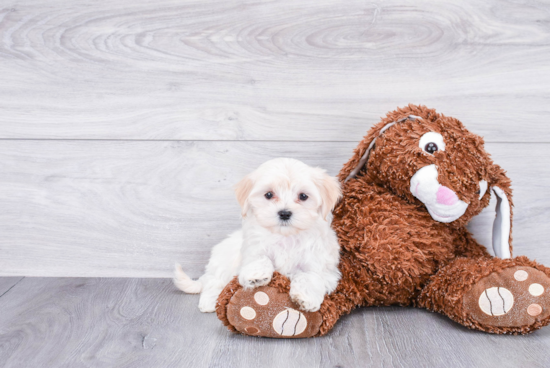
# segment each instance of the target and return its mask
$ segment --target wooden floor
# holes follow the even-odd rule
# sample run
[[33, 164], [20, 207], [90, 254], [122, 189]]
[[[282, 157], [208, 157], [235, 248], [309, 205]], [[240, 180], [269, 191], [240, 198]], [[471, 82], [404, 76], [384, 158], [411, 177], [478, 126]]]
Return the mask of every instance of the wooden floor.
[[225, 329], [213, 314], [201, 314], [197, 308], [198, 296], [181, 296], [167, 279], [75, 278], [0, 278], [0, 367], [127, 367], [131, 368], [174, 367], [296, 367], [450, 367], [537, 367], [546, 368], [550, 366], [550, 329], [544, 329], [527, 336], [508, 336], [490, 335], [466, 329], [442, 316], [418, 309], [394, 307], [360, 309], [341, 319], [332, 332], [325, 337], [296, 340], [258, 338], [235, 335]]
[[[438, 315], [421, 310], [397, 308], [364, 308], [341, 320], [327, 337], [297, 341], [260, 339], [231, 335], [213, 315], [199, 314], [196, 297], [178, 294], [168, 279], [176, 260], [194, 277], [201, 274], [212, 246], [240, 224], [239, 210], [230, 187], [267, 158], [294, 157], [337, 173], [365, 132], [387, 112], [408, 103], [423, 104], [461, 120], [472, 131], [485, 137], [487, 149], [512, 179], [514, 192], [514, 252], [550, 264], [550, 3], [541, 1], [459, 0], [167, 0], [1, 0], [0, 5], [0, 367], [470, 367], [550, 367], [550, 326], [529, 336], [496, 336], [470, 331]], [[479, 241], [489, 246], [494, 202], [468, 226]]]

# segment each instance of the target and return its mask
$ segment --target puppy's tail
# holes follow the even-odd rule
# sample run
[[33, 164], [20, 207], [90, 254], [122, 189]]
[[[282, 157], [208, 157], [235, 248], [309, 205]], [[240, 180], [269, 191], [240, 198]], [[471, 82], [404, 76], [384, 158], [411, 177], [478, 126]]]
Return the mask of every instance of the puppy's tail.
[[201, 292], [203, 286], [201, 282], [197, 280], [192, 280], [183, 270], [180, 264], [176, 263], [175, 266], [175, 276], [173, 280], [176, 287], [186, 293], [191, 294], [197, 294]]

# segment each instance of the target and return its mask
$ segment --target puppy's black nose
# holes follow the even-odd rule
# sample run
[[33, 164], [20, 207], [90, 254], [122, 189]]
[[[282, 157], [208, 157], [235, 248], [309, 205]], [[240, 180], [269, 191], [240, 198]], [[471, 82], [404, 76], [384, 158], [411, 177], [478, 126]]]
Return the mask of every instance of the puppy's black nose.
[[278, 212], [279, 218], [282, 220], [289, 220], [292, 215], [292, 212], [287, 210], [282, 210]]

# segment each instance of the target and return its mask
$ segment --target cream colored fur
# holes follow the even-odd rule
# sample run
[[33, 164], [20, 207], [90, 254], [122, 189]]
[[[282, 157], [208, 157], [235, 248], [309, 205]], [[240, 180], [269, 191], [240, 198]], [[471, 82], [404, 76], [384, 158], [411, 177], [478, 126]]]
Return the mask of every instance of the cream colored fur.
[[[325, 295], [335, 289], [340, 278], [339, 265], [339, 247], [336, 235], [330, 226], [332, 210], [341, 196], [340, 186], [337, 179], [328, 175], [324, 170], [310, 167], [298, 160], [279, 158], [264, 163], [258, 169], [241, 180], [234, 189], [242, 209], [242, 229], [235, 232], [214, 247], [205, 274], [195, 281], [188, 277], [177, 264], [174, 282], [177, 287], [187, 293], [202, 293], [198, 306], [202, 312], [214, 312], [218, 295], [235, 275], [244, 288], [253, 288], [268, 284], [275, 270], [291, 279], [290, 297], [305, 311], [318, 311]], [[289, 211], [293, 214], [287, 221], [281, 218], [280, 211]], [[308, 196], [306, 200], [299, 199], [302, 193]], [[268, 192], [274, 196], [269, 199], [265, 197]]]

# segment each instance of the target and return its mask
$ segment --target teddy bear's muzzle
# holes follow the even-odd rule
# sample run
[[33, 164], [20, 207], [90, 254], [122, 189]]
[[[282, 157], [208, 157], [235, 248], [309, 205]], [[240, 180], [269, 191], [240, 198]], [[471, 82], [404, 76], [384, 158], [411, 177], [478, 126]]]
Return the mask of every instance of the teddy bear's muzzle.
[[[432, 164], [421, 168], [412, 177], [410, 183], [410, 192], [425, 205], [431, 217], [436, 221], [444, 223], [449, 223], [458, 219], [466, 212], [469, 204], [459, 199], [456, 193], [451, 189], [442, 185], [438, 181], [438, 173], [436, 165]], [[493, 248], [495, 255], [500, 258], [511, 258], [511, 253], [509, 247], [510, 223], [511, 214], [509, 202], [506, 195], [503, 190], [494, 185], [492, 188], [497, 197], [496, 215], [493, 227]], [[479, 195], [481, 200], [487, 189], [487, 182], [483, 180], [479, 183], [480, 191]]]
[[436, 166], [432, 164], [424, 167], [417, 171], [410, 180], [411, 185], [410, 188], [412, 194], [424, 204], [433, 219], [440, 222], [447, 223], [454, 221], [463, 215], [468, 207], [468, 203], [461, 200], [453, 190], [440, 184], [437, 179], [438, 173]]

